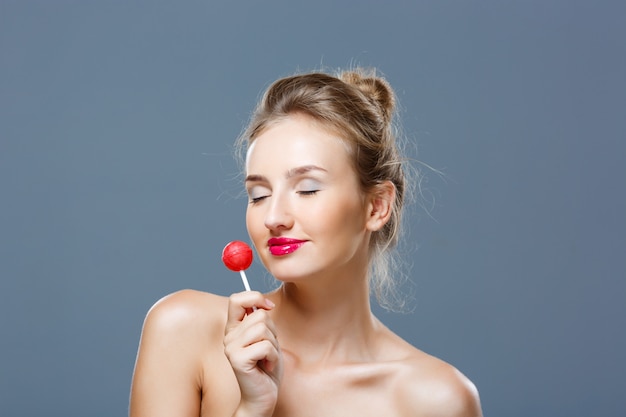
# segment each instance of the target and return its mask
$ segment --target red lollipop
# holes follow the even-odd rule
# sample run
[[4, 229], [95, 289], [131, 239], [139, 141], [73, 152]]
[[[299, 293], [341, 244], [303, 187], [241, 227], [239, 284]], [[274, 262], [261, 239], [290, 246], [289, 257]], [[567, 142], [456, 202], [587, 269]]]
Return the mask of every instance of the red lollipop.
[[237, 272], [247, 269], [251, 265], [253, 258], [253, 254], [251, 248], [245, 243], [241, 241], [232, 241], [225, 246], [222, 253], [222, 259], [226, 267], [231, 270]]
[[242, 280], [247, 291], [250, 291], [250, 287], [247, 280], [244, 270], [248, 268], [252, 263], [253, 257], [252, 249], [244, 242], [240, 241], [232, 241], [225, 246], [222, 253], [222, 260], [226, 267], [231, 270], [240, 273]]

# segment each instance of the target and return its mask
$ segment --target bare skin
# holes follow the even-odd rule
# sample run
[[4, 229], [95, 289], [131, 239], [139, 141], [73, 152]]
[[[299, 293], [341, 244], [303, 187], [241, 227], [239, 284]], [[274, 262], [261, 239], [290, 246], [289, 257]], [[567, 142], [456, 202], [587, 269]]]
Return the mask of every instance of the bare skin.
[[[480, 417], [481, 413], [477, 391], [471, 382], [453, 367], [413, 347], [385, 327], [371, 312], [369, 301], [368, 274], [370, 237], [388, 221], [394, 197], [394, 186], [385, 182], [368, 194], [359, 192], [358, 180], [350, 162], [349, 154], [341, 139], [301, 116], [293, 116], [274, 125], [256, 139], [248, 154], [246, 187], [251, 201], [246, 216], [248, 231], [263, 264], [283, 285], [273, 293], [243, 292], [227, 298], [197, 291], [185, 290], [164, 298], [151, 309], [145, 322], [132, 385], [130, 417], [261, 417], [403, 416]], [[291, 239], [288, 245], [275, 244], [276, 239]]]
[[[473, 417], [481, 415], [477, 391], [471, 382], [451, 366], [409, 345], [382, 325], [372, 316], [367, 326], [371, 342], [366, 344], [342, 333], [320, 339], [310, 345], [313, 332], [304, 335], [308, 348], [301, 350], [303, 343], [289, 344], [290, 336], [278, 328], [284, 369], [273, 416], [344, 416], [348, 415], [371, 416], [428, 416]], [[240, 389], [229, 360], [224, 353], [224, 331], [228, 317], [229, 299], [198, 291], [186, 290], [168, 296], [155, 305], [147, 317], [140, 347], [131, 396], [130, 417], [174, 417], [200, 416], [207, 417], [235, 416], [241, 400]], [[355, 343], [358, 357], [336, 357], [332, 351], [338, 346], [346, 346]], [[280, 291], [268, 296], [276, 305], [267, 316], [279, 317], [282, 313]], [[265, 305], [262, 294], [252, 293], [260, 308]], [[316, 323], [306, 317], [301, 317], [311, 329]], [[317, 322], [322, 329], [328, 324]], [[355, 330], [352, 326], [347, 332], [353, 334]]]

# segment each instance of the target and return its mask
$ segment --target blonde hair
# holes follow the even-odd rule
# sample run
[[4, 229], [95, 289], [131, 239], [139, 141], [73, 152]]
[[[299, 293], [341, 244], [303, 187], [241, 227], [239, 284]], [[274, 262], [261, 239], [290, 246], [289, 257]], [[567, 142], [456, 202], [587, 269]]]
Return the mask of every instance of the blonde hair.
[[371, 244], [370, 284], [380, 305], [389, 309], [397, 308], [401, 302], [392, 272], [397, 272], [391, 250], [396, 247], [401, 230], [402, 214], [407, 191], [406, 182], [405, 161], [400, 152], [394, 123], [396, 100], [394, 91], [386, 80], [376, 75], [374, 71], [357, 68], [334, 75], [320, 72], [315, 72], [285, 77], [274, 82], [267, 90], [260, 101], [247, 128], [239, 138], [238, 145], [240, 156], [259, 135], [270, 126], [294, 114], [301, 114], [309, 117], [345, 140], [353, 158], [354, 167], [360, 182], [362, 192], [371, 192], [380, 184], [387, 181], [393, 183], [396, 193], [390, 219], [383, 228], [372, 233]]

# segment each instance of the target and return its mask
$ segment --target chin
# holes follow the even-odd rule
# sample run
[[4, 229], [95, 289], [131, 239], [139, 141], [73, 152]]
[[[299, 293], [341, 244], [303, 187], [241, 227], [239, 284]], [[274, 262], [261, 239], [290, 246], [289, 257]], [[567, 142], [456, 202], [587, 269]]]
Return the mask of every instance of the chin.
[[293, 283], [311, 278], [313, 274], [302, 271], [300, 267], [297, 274], [294, 274], [294, 268], [288, 268], [288, 272], [282, 265], [280, 268], [268, 268], [268, 270], [273, 277], [277, 280], [284, 283]]
[[277, 272], [270, 271], [270, 272], [275, 279], [281, 282], [286, 283], [291, 283], [301, 281], [307, 277], [300, 275], [289, 274]]

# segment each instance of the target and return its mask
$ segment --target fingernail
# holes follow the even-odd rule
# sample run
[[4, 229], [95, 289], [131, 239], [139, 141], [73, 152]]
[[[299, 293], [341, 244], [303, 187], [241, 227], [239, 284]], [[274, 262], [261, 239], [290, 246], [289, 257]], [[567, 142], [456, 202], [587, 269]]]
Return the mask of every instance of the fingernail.
[[271, 308], [275, 307], [275, 305], [271, 300], [267, 299], [265, 299], [265, 302], [267, 306]]

